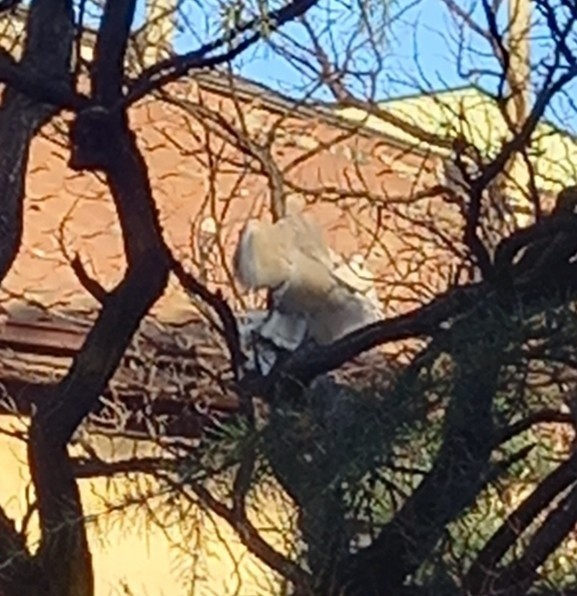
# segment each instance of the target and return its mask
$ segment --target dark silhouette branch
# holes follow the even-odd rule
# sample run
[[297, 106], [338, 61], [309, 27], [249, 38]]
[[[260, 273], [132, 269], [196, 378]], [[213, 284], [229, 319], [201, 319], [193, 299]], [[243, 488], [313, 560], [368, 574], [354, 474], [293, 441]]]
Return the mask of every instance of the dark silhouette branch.
[[0, 3], [0, 13], [6, 12], [14, 9], [18, 7], [19, 4], [21, 4], [22, 0], [1, 0]]
[[307, 572], [271, 547], [261, 536], [259, 532], [242, 511], [228, 508], [212, 495], [207, 489], [195, 483], [190, 489], [205, 507], [226, 521], [235, 530], [244, 546], [272, 569], [276, 571], [295, 585], [298, 594], [309, 595], [310, 578]]
[[95, 46], [91, 77], [93, 98], [99, 105], [110, 107], [121, 97], [124, 76], [124, 63], [131, 27], [134, 17], [136, 6], [136, 0], [106, 0]]
[[6, 514], [4, 510], [0, 508], [0, 563], [2, 570], [0, 577], [0, 593], [7, 596], [30, 595], [36, 594], [46, 586], [45, 580], [41, 569], [28, 550], [24, 534], [16, 530], [14, 523]]
[[538, 424], [550, 423], [554, 423], [570, 425], [574, 425], [575, 421], [571, 414], [549, 409], [545, 409], [534, 413], [500, 430], [496, 434], [496, 438], [495, 445], [498, 446], [514, 438]]
[[[499, 296], [503, 312], [511, 314], [519, 307], [543, 309], [546, 297], [556, 304], [563, 303], [577, 291], [577, 266], [568, 260], [577, 247], [572, 244], [573, 236], [564, 234], [559, 243], [551, 243], [547, 253], [547, 260], [538, 266], [523, 273], [517, 280], [513, 277], [509, 288], [496, 288], [490, 282], [480, 282], [461, 287], [454, 287], [433, 299], [428, 303], [405, 314], [378, 322], [351, 333], [330, 345], [300, 350], [272, 369], [261, 390], [271, 397], [279, 386], [284, 386], [292, 391], [306, 386], [317, 376], [335, 369], [364, 352], [386, 343], [412, 338], [435, 336], [441, 332], [440, 325], [449, 320], [461, 316], [476, 305], [489, 302]], [[518, 234], [526, 237], [526, 230], [519, 230], [512, 238]], [[576, 225], [571, 222], [571, 229]]]
[[569, 533], [575, 526], [577, 522], [577, 486], [574, 486], [554, 509], [547, 515], [542, 524], [536, 531], [521, 558], [509, 565], [499, 577], [491, 594], [501, 594], [505, 596], [514, 596], [520, 593], [526, 593], [533, 584], [539, 578], [538, 570], [552, 553], [556, 550]]
[[427, 304], [402, 315], [378, 322], [351, 333], [330, 345], [321, 347], [308, 348], [298, 351], [272, 370], [267, 379], [266, 390], [269, 395], [278, 383], [299, 387], [307, 386], [315, 377], [335, 369], [364, 352], [383, 344], [410, 338], [431, 336], [440, 331], [439, 326], [450, 317], [454, 317], [473, 307], [478, 302], [487, 297], [490, 288], [484, 282], [461, 288], [453, 288], [432, 300]]
[[554, 82], [555, 68], [550, 68], [547, 74], [542, 88], [535, 101], [533, 108], [517, 134], [509, 141], [504, 143], [498, 155], [484, 167], [482, 172], [472, 183], [472, 193], [482, 192], [503, 170], [514, 153], [523, 151], [529, 143], [530, 139], [554, 96], [558, 93], [577, 76], [577, 63], [573, 63]]
[[232, 514], [239, 519], [246, 515], [246, 497], [251, 487], [256, 463], [257, 453], [256, 445], [254, 440], [249, 440], [249, 442], [245, 447], [241, 456], [239, 465], [234, 478], [232, 494]]
[[[35, 135], [57, 112], [63, 99], [72, 96], [69, 74], [74, 31], [72, 2], [68, 0], [33, 0], [30, 5], [26, 26], [26, 36], [20, 61], [17, 65], [5, 52], [0, 55], [0, 79], [7, 84], [0, 109], [0, 135], [3, 140], [0, 150], [0, 192], [2, 199], [0, 210], [0, 281], [7, 274], [20, 247], [22, 233], [23, 201], [30, 145]], [[3, 561], [10, 555], [8, 549], [12, 550], [12, 563], [0, 579], [1, 590], [7, 594], [66, 594], [53, 585], [46, 574], [45, 548], [41, 547], [32, 564], [9, 519], [3, 516], [0, 525], [0, 539]], [[75, 566], [75, 550], [60, 551], [70, 563], [68, 570]], [[82, 575], [91, 576], [90, 566], [80, 565]], [[60, 489], [58, 474], [54, 474], [55, 486]], [[30, 462], [34, 463], [33, 448], [30, 444]], [[54, 463], [49, 460], [46, 465], [48, 471]], [[48, 80], [57, 82], [51, 85], [45, 84]], [[37, 78], [36, 73], [43, 74]]]
[[571, 233], [575, 234], [577, 230], [577, 219], [573, 216], [562, 215], [557, 217], [547, 217], [532, 225], [519, 230], [513, 235], [503, 240], [498, 246], [495, 255], [495, 266], [498, 270], [507, 267], [511, 267], [516, 256], [519, 252], [530, 245], [540, 241], [549, 241], [555, 236], [561, 232]]
[[[506, 343], [507, 331], [497, 328], [494, 310], [497, 306], [489, 304], [456, 323], [450, 352], [455, 364], [453, 391], [445, 419], [442, 445], [431, 470], [395, 516], [383, 529], [371, 545], [352, 556], [342, 566], [340, 581], [344, 595], [353, 596], [400, 593], [406, 576], [416, 571], [443, 534], [445, 527], [473, 502], [484, 479], [492, 450], [493, 428], [492, 407], [502, 360], [502, 352]], [[482, 316], [487, 325], [478, 325], [478, 318]]]
[[[67, 444], [79, 425], [97, 405], [141, 321], [165, 289], [171, 268], [150, 186], [146, 165], [124, 114], [115, 113], [113, 117], [103, 108], [81, 110], [71, 128], [72, 153], [70, 163], [73, 168], [103, 171], [111, 190], [122, 231], [128, 268], [122, 281], [108, 296], [94, 325], [88, 334], [67, 375], [43, 401], [32, 421], [28, 448], [31, 473], [37, 495], [41, 534], [40, 554], [44, 568], [51, 571], [51, 594], [62, 596], [89, 596], [93, 591], [93, 576], [81, 501], [73, 467], [67, 452]], [[102, 46], [112, 31], [122, 31], [130, 17], [131, 2], [108, 2], [94, 64], [93, 88], [101, 102], [110, 103], [116, 100], [120, 91], [117, 81], [122, 80], [124, 41], [119, 39], [109, 51]]]
[[233, 371], [236, 377], [245, 362], [246, 358], [241, 349], [239, 333], [236, 319], [232, 310], [220, 292], [213, 292], [201, 283], [193, 276], [187, 272], [178, 260], [172, 258], [172, 270], [185, 290], [192, 295], [198, 297], [214, 310], [221, 322], [222, 326], [221, 332], [228, 349]]
[[56, 388], [50, 399], [45, 400], [32, 422], [29, 449], [32, 475], [38, 497], [42, 542], [41, 550], [45, 562], [54, 572], [59, 595], [85, 594], [92, 584], [92, 574], [81, 505], [73, 469], [65, 447], [77, 427], [97, 405], [142, 319], [162, 293], [167, 283], [169, 268], [144, 161], [137, 148], [134, 135], [121, 124], [109, 139], [112, 156], [105, 173], [113, 195], [127, 247], [128, 269], [122, 282], [109, 294], [100, 314], [66, 376]]
[[71, 263], [71, 267], [81, 284], [100, 304], [104, 304], [109, 293], [102, 287], [98, 281], [94, 279], [88, 274], [81, 261], [79, 256], [76, 254]]
[[76, 478], [83, 479], [101, 477], [109, 478], [120, 475], [137, 474], [142, 474], [155, 475], [160, 471], [166, 472], [168, 468], [172, 468], [179, 464], [173, 459], [164, 459], [160, 457], [135, 457], [111, 462], [99, 460], [95, 460], [91, 458], [74, 458], [72, 461], [73, 470]]
[[45, 104], [44, 110], [51, 106], [55, 109], [67, 109], [73, 111], [89, 106], [89, 99], [83, 94], [73, 91], [64, 76], [65, 73], [61, 73], [59, 78], [47, 75], [44, 70], [30, 65], [23, 60], [19, 62], [15, 60], [9, 52], [0, 47], [0, 82], [5, 84], [39, 104]]
[[493, 585], [498, 575], [498, 563], [519, 537], [531, 523], [553, 500], [557, 496], [577, 480], [577, 454], [574, 454], [547, 476], [505, 521], [486, 544], [470, 568], [464, 581], [464, 586], [468, 594], [478, 595], [492, 593]]

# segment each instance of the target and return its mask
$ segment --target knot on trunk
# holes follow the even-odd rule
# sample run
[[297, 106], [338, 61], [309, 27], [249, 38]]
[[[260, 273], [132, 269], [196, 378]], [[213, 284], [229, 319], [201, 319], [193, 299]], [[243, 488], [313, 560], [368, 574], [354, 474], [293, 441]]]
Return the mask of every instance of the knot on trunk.
[[107, 170], [112, 163], [117, 159], [117, 153], [115, 140], [123, 129], [123, 122], [125, 117], [123, 113], [100, 106], [94, 106], [78, 113], [70, 128], [71, 153], [69, 165], [74, 171], [100, 171]]

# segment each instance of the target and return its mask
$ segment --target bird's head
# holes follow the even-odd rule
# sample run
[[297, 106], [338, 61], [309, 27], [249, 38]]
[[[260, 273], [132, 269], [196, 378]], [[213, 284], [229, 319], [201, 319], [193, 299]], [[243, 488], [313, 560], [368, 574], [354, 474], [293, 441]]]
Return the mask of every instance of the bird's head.
[[249, 219], [245, 224], [241, 231], [233, 259], [233, 266], [234, 272], [237, 278], [245, 287], [252, 288], [256, 288], [261, 287], [262, 280], [259, 279], [259, 272], [262, 267], [262, 262], [268, 258], [267, 250], [274, 250], [274, 230], [271, 223], [254, 219]]
[[306, 200], [302, 195], [292, 194], [285, 197], [285, 216], [297, 215], [301, 214], [304, 210], [306, 206]]

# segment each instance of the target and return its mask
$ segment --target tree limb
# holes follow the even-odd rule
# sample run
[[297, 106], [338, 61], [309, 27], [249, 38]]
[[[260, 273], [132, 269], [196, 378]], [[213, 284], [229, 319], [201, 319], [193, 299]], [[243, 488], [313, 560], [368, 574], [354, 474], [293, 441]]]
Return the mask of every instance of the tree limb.
[[136, 6], [136, 0], [106, 0], [95, 47], [91, 78], [93, 86], [92, 90], [94, 99], [100, 104], [107, 107], [112, 106], [121, 96], [124, 77], [124, 61], [131, 27], [134, 17]]
[[100, 313], [67, 374], [51, 394], [45, 398], [32, 420], [29, 445], [30, 468], [37, 495], [42, 539], [39, 552], [44, 566], [51, 571], [51, 594], [62, 596], [90, 596], [93, 591], [93, 576], [82, 506], [72, 464], [67, 452], [67, 444], [78, 426], [97, 405], [141, 321], [165, 289], [168, 279], [170, 264], [150, 186], [146, 165], [124, 114], [109, 115], [105, 109], [80, 111], [71, 129], [72, 150], [71, 165], [79, 169], [99, 169], [104, 171], [112, 194], [122, 230], [128, 268], [122, 281], [108, 296]]
[[[445, 420], [442, 445], [431, 470], [393, 518], [369, 547], [363, 549], [343, 563], [340, 583], [346, 596], [363, 596], [371, 594], [394, 594], [400, 591], [407, 576], [416, 571], [443, 534], [445, 527], [473, 502], [486, 471], [492, 450], [493, 429], [492, 408], [507, 332], [498, 328], [495, 320], [489, 331], [485, 325], [477, 325], [478, 314], [474, 313], [457, 323], [450, 352], [455, 364], [455, 377], [452, 395]], [[481, 309], [485, 321], [492, 320], [494, 305]]]
[[21, 2], [23, 0], [1, 0], [0, 3], [0, 13], [5, 12], [12, 10], [18, 6]]
[[101, 286], [99, 282], [91, 277], [87, 272], [82, 263], [79, 256], [76, 254], [71, 263], [71, 267], [83, 287], [87, 290], [89, 294], [97, 300], [100, 304], [104, 304], [109, 293]]
[[4, 510], [0, 508], [0, 593], [7, 596], [17, 596], [21, 595], [32, 596], [46, 586], [42, 571], [27, 548], [25, 536], [16, 530], [14, 523], [6, 514]]
[[439, 329], [439, 325], [451, 317], [457, 316], [488, 297], [490, 289], [487, 283], [477, 283], [465, 287], [453, 288], [431, 300], [428, 304], [416, 308], [405, 314], [378, 322], [358, 330], [327, 346], [307, 348], [297, 351], [278, 366], [275, 366], [267, 378], [266, 389], [268, 393], [278, 383], [285, 383], [300, 387], [308, 385], [314, 378], [338, 367], [364, 352], [383, 344], [400, 340], [434, 335]]
[[172, 258], [171, 261], [172, 270], [175, 274], [184, 289], [192, 295], [197, 296], [212, 308], [218, 316], [222, 324], [221, 331], [229, 352], [233, 373], [237, 378], [242, 366], [245, 362], [246, 358], [241, 349], [239, 333], [236, 319], [232, 310], [220, 292], [213, 292], [197, 280], [185, 270], [180, 262]]
[[73, 458], [72, 463], [75, 477], [80, 479], [108, 477], [109, 478], [119, 475], [136, 474], [134, 473], [143, 474], [156, 475], [160, 469], [166, 471], [169, 467], [173, 467], [179, 463], [172, 459], [165, 459], [161, 457], [134, 457], [111, 462], [89, 458]]
[[549, 423], [556, 423], [561, 424], [572, 425], [576, 422], [571, 414], [551, 409], [544, 409], [539, 411], [532, 413], [526, 417], [498, 431], [495, 442], [495, 446], [501, 445], [538, 424]]
[[73, 91], [65, 78], [57, 78], [47, 75], [45, 71], [31, 66], [24, 61], [17, 62], [7, 50], [0, 48], [0, 82], [26, 96], [33, 102], [40, 104], [46, 104], [43, 109], [47, 109], [49, 105], [54, 109], [66, 109], [74, 111], [81, 109], [89, 105], [89, 99], [83, 94]]
[[547, 516], [542, 525], [538, 528], [522, 556], [506, 568], [495, 583], [492, 593], [504, 596], [514, 596], [521, 593], [526, 593], [539, 576], [538, 570], [546, 560], [559, 546], [563, 540], [575, 526], [577, 519], [577, 486], [573, 486], [571, 490]]
[[[486, 281], [453, 288], [434, 298], [428, 303], [402, 315], [374, 323], [351, 333], [327, 346], [316, 346], [299, 350], [284, 361], [274, 367], [259, 390], [273, 398], [275, 389], [284, 384], [289, 391], [299, 390], [306, 386], [316, 377], [335, 369], [364, 352], [383, 344], [410, 338], [432, 336], [441, 332], [440, 325], [446, 321], [459, 317], [477, 305], [489, 302], [499, 296], [502, 312], [511, 314], [520, 306], [542, 310], [545, 298], [550, 298], [557, 304], [566, 300], [577, 292], [577, 265], [560, 259], [552, 265], [555, 257], [552, 253], [548, 259], [548, 267], [535, 269], [517, 280], [513, 280], [510, 287], [505, 291]], [[566, 247], [559, 245], [562, 254]]]
[[261, 536], [259, 532], [252, 524], [245, 514], [237, 510], [231, 510], [215, 498], [207, 489], [195, 483], [191, 489], [205, 507], [229, 523], [236, 532], [247, 549], [274, 570], [294, 584], [298, 594], [305, 595], [309, 593], [308, 588], [311, 584], [309, 575], [295, 563], [273, 549]]
[[573, 454], [570, 459], [560, 465], [544, 479], [530, 495], [509, 516], [485, 545], [468, 571], [463, 584], [467, 594], [480, 595], [492, 592], [492, 585], [495, 581], [498, 563], [518, 538], [530, 524], [553, 500], [560, 493], [577, 480], [577, 454]]

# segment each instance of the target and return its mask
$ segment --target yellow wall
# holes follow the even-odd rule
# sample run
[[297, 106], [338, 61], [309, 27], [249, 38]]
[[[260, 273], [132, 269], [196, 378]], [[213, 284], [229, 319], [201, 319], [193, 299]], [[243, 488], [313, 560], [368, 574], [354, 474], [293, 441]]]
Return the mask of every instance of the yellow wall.
[[[458, 132], [480, 149], [490, 154], [498, 150], [503, 140], [510, 137], [506, 122], [496, 102], [477, 88], [469, 87], [461, 89], [425, 94], [379, 103], [381, 109], [430, 134], [451, 138]], [[542, 121], [536, 128], [529, 152], [532, 164], [535, 169], [537, 186], [543, 191], [558, 192], [562, 186], [577, 183], [577, 142], [569, 135]], [[397, 139], [428, 150], [428, 145], [416, 140], [414, 136], [378, 117], [357, 108], [337, 109], [339, 115], [350, 120], [363, 122], [367, 127], [387, 134]]]
[[[135, 595], [140, 596], [233, 596], [269, 596], [279, 592], [278, 581], [269, 570], [245, 550], [227, 524], [185, 502], [167, 506], [167, 496], [147, 501], [142, 497], [149, 491], [158, 491], [149, 478], [135, 475], [131, 478], [108, 481], [101, 479], [79, 481], [85, 514], [96, 517], [89, 522], [89, 538], [93, 559], [97, 596]], [[1, 431], [12, 430], [16, 424], [13, 418], [1, 417], [0, 422], [0, 456], [3, 468], [0, 477], [0, 503], [19, 524], [26, 510], [26, 495], [29, 478], [25, 461], [25, 444], [17, 439], [7, 436]], [[255, 520], [270, 543], [284, 552], [292, 542], [286, 530], [290, 525], [290, 510], [278, 492], [260, 504]], [[110, 513], [110, 505], [118, 506], [132, 499], [141, 505]], [[28, 539], [32, 545], [38, 536], [37, 527], [32, 522]], [[197, 580], [193, 581], [196, 570]]]

